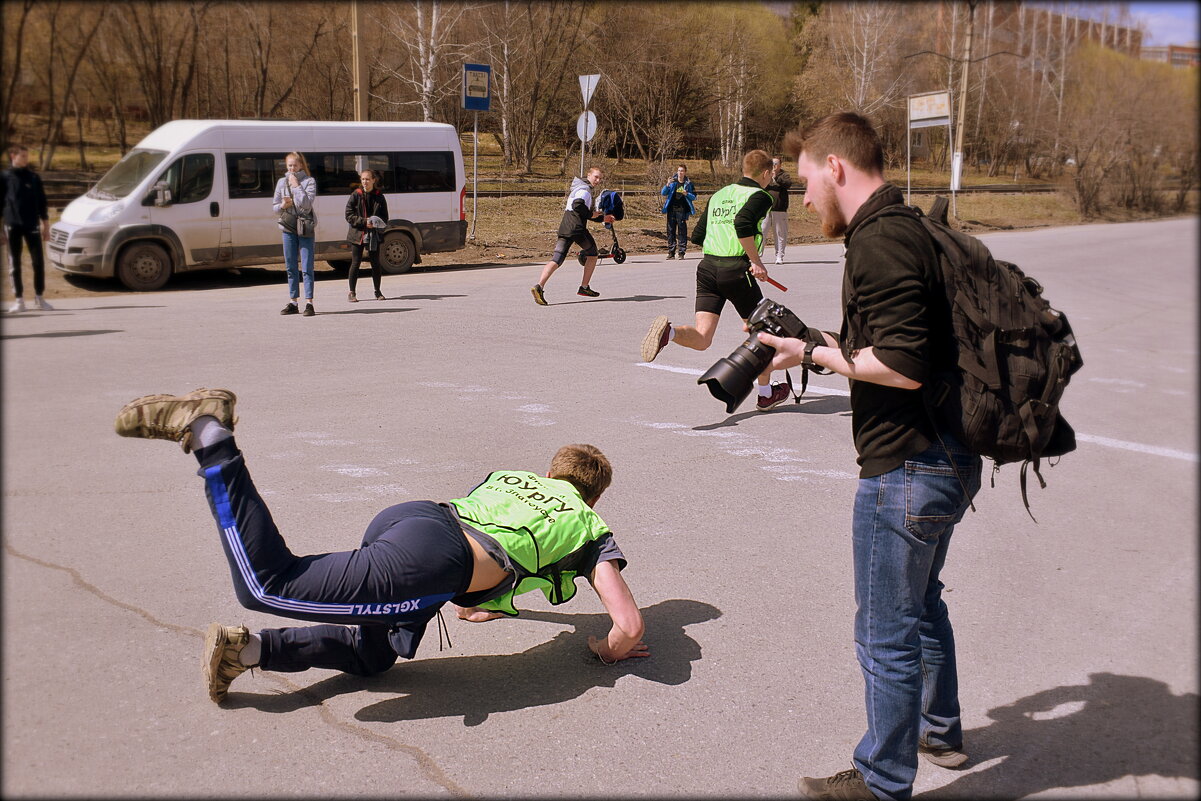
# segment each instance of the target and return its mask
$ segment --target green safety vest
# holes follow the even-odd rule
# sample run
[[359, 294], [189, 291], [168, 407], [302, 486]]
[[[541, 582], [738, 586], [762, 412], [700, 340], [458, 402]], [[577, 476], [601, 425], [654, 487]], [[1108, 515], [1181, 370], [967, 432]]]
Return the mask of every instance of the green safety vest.
[[[706, 210], [707, 214], [705, 236], [702, 248], [704, 254], [720, 257], [737, 257], [746, 254], [735, 232], [734, 223], [735, 218], [752, 195], [759, 191], [769, 194], [759, 187], [750, 187], [738, 184], [731, 184], [721, 189], [712, 196]], [[757, 250], [762, 248], [762, 220], [759, 220], [755, 236], [755, 245]]]
[[514, 596], [540, 588], [552, 604], [561, 604], [575, 596], [579, 565], [590, 567], [595, 560], [596, 540], [610, 531], [603, 521], [585, 502], [578, 489], [568, 481], [543, 477], [524, 471], [496, 471], [466, 497], [450, 501], [464, 523], [494, 538], [509, 556], [517, 572], [513, 589], [499, 598], [481, 603], [479, 607], [514, 616], [518, 614], [513, 602]]

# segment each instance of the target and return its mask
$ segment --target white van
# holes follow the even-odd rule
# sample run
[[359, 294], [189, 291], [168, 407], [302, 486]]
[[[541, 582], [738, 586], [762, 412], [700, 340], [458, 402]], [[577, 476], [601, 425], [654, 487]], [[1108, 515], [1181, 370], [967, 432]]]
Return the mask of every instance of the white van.
[[381, 244], [381, 266], [390, 273], [406, 273], [423, 253], [458, 250], [464, 246], [467, 226], [464, 206], [466, 186], [459, 138], [453, 126], [437, 123], [393, 122], [293, 122], [177, 120], [153, 130], [85, 194], [70, 203], [52, 228], [48, 245], [51, 263], [63, 272], [117, 278], [132, 290], [160, 289], [175, 272], [283, 262], [281, 236], [272, 207], [275, 184], [284, 173], [284, 157], [290, 151], [302, 152], [317, 183], [315, 256], [338, 268], [350, 265], [344, 208], [363, 168], [380, 172], [391, 218]]

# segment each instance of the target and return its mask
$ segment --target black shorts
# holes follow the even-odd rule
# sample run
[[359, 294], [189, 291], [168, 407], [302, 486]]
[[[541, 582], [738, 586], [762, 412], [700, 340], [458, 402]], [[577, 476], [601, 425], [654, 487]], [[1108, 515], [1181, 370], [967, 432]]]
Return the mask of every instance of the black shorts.
[[591, 232], [585, 231], [570, 237], [559, 236], [551, 260], [561, 267], [572, 244], [577, 244], [580, 248], [580, 254], [587, 258], [598, 254], [597, 246]]
[[697, 270], [695, 312], [707, 312], [719, 315], [726, 301], [734, 305], [740, 317], [745, 320], [764, 297], [757, 281], [751, 276], [747, 267], [716, 267], [705, 257], [699, 262]]

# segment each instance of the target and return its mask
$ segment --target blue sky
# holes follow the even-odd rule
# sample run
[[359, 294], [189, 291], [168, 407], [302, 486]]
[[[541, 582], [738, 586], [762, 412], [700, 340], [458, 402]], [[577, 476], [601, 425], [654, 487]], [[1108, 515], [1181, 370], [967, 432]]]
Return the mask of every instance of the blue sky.
[[1120, 7], [1125, 5], [1136, 22], [1141, 24], [1146, 33], [1144, 45], [1184, 44], [1198, 41], [1198, 2], [1194, 0], [1176, 0], [1172, 2], [1082, 2], [1078, 0], [1036, 0], [1030, 4], [1047, 8], [1056, 13], [1066, 13], [1071, 16], [1099, 19], [1106, 15], [1111, 19], [1117, 19]]
[[1130, 10], [1133, 17], [1143, 23], [1147, 32], [1144, 44], [1151, 45], [1184, 44], [1198, 41], [1198, 2], [1135, 2], [1130, 4]]

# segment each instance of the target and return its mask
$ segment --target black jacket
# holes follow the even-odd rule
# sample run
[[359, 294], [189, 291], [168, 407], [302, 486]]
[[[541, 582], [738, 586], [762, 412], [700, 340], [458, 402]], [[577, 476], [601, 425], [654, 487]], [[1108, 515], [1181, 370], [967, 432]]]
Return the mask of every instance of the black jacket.
[[793, 182], [785, 170], [781, 170], [778, 174], [774, 174], [766, 189], [773, 199], [772, 211], [781, 212], [787, 212], [789, 205], [789, 197], [788, 192]]
[[41, 178], [38, 174], [28, 167], [18, 168], [13, 167], [0, 173], [0, 181], [3, 191], [3, 220], [6, 225], [28, 232], [36, 232], [41, 221], [48, 220], [48, 205]]
[[[847, 227], [845, 242], [847, 249], [842, 290], [844, 315], [840, 338], [843, 353], [853, 359], [857, 350], [870, 346], [881, 363], [910, 379], [924, 384], [933, 374], [954, 367], [954, 339], [949, 308], [941, 284], [938, 255], [931, 237], [917, 219], [896, 215], [877, 216], [884, 208], [905, 202], [903, 193], [893, 184], [884, 184], [862, 204]], [[902, 465], [906, 459], [926, 449], [933, 440], [933, 429], [923, 401], [923, 390], [906, 390], [863, 381], [850, 381], [852, 428], [862, 479], [882, 474]]]
[[360, 187], [354, 191], [349, 197], [346, 205], [345, 216], [349, 226], [346, 239], [353, 244], [362, 244], [367, 232], [367, 219], [373, 216], [378, 216], [387, 223], [389, 219], [387, 201], [383, 192], [377, 189], [365, 195]]

